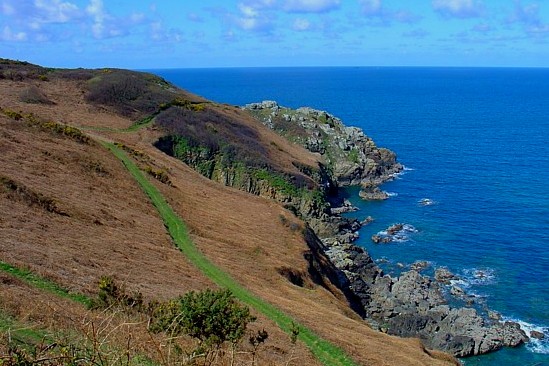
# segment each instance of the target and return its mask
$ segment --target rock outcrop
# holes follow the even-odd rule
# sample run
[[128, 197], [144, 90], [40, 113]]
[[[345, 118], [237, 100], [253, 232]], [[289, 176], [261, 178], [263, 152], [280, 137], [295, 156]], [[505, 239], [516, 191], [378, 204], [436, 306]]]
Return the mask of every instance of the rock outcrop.
[[[497, 350], [505, 346], [517, 346], [529, 339], [517, 323], [511, 322], [504, 322], [481, 315], [472, 307], [452, 307], [448, 305], [440, 283], [420, 274], [416, 269], [404, 272], [398, 277], [387, 276], [363, 249], [352, 244], [332, 243], [324, 248], [326, 254], [341, 272], [339, 278], [352, 292], [363, 309], [366, 319], [381, 330], [390, 334], [405, 337], [419, 337], [428, 348], [443, 350], [460, 357], [482, 354]], [[452, 275], [446, 271], [438, 271], [438, 279], [442, 282], [451, 279]]]
[[340, 119], [327, 112], [306, 107], [292, 109], [280, 106], [275, 101], [262, 101], [264, 102], [248, 104], [244, 108], [264, 124], [290, 140], [303, 146], [312, 152], [322, 154], [325, 158], [327, 166], [340, 186], [357, 185], [362, 186], [361, 198], [377, 200], [388, 198], [387, 194], [379, 190], [378, 186], [392, 177], [403, 169], [402, 165], [397, 162], [395, 153], [387, 149], [377, 147], [371, 138], [365, 135], [361, 129], [356, 127], [346, 127]]

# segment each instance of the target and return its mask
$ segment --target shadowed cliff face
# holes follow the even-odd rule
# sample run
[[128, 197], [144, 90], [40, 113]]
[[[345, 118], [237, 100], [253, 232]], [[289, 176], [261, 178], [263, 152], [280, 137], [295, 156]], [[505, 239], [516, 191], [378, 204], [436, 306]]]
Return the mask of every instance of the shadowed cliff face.
[[[156, 119], [157, 126], [161, 127], [166, 135], [156, 142], [155, 146], [164, 152], [179, 159], [209, 179], [250, 193], [280, 202], [288, 209], [306, 220], [313, 219], [323, 221], [328, 219], [329, 206], [326, 198], [336, 192], [336, 184], [331, 173], [320, 163], [309, 165], [293, 158], [290, 166], [284, 166], [274, 156], [273, 149], [279, 154], [287, 154], [283, 148], [272, 141], [265, 144], [256, 128], [242, 123], [229, 114], [223, 113], [208, 106], [200, 108], [173, 107], [159, 113]], [[339, 230], [334, 227], [328, 234], [333, 235]]]

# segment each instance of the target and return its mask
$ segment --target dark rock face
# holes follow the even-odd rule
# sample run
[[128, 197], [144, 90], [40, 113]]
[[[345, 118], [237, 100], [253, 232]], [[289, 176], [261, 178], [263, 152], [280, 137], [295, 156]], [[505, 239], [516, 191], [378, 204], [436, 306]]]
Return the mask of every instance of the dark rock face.
[[[397, 278], [386, 275], [381, 270], [363, 249], [352, 244], [336, 244], [326, 247], [326, 253], [333, 263], [341, 272], [344, 281], [363, 307], [367, 319], [389, 334], [405, 337], [419, 337], [428, 348], [446, 351], [458, 357], [482, 354], [500, 349], [505, 346], [517, 346], [529, 339], [516, 322], [502, 322], [479, 315], [475, 309], [466, 307], [454, 308], [447, 305], [440, 283], [414, 270], [406, 271]], [[444, 279], [452, 278], [448, 272], [440, 271], [439, 278]]]

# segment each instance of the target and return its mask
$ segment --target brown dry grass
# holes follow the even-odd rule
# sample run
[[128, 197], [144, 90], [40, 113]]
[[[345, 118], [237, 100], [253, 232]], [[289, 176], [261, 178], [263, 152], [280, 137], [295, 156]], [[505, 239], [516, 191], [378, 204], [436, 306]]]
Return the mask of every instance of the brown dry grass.
[[[173, 246], [154, 209], [121, 164], [108, 152], [97, 145], [87, 146], [43, 132], [39, 132], [2, 117], [0, 121], [0, 174], [20, 182], [40, 193], [55, 199], [71, 217], [63, 217], [0, 196], [0, 230], [1, 234], [0, 259], [18, 265], [26, 266], [70, 288], [90, 293], [101, 274], [110, 274], [126, 283], [128, 287], [142, 291], [146, 297], [169, 298], [189, 290], [211, 286], [210, 282], [194, 269]], [[359, 363], [371, 365], [445, 365], [454, 364], [451, 358], [441, 354], [427, 352], [417, 340], [392, 337], [372, 330], [350, 310], [340, 293], [335, 294], [320, 286], [304, 288], [292, 284], [278, 272], [280, 268], [293, 268], [302, 273], [307, 273], [307, 262], [302, 255], [309, 250], [300, 231], [293, 230], [280, 219], [281, 215], [302, 225], [277, 203], [211, 182], [180, 162], [156, 150], [150, 143], [161, 133], [152, 127], [133, 134], [96, 132], [92, 135], [122, 142], [146, 153], [160, 166], [168, 167], [173, 187], [154, 182], [188, 225], [195, 243], [210, 260], [225, 270], [253, 293], [277, 306], [327, 339], [341, 346]], [[128, 127], [132, 122], [85, 104], [77, 82], [40, 83], [46, 96], [56, 102], [55, 106], [25, 104], [18, 101], [19, 89], [25, 89], [23, 83], [1, 80], [0, 107], [31, 112], [73, 125]], [[282, 166], [293, 170], [293, 160], [309, 165], [315, 164], [317, 157], [289, 143], [236, 110], [224, 106], [224, 112], [253, 127], [269, 147], [271, 156]], [[268, 320], [259, 317], [257, 326], [266, 328], [273, 336], [274, 348], [290, 350], [289, 339]], [[296, 356], [301, 364], [317, 364], [302, 346], [297, 347]], [[85, 170], [90, 161], [99, 164], [109, 174], [103, 175]]]

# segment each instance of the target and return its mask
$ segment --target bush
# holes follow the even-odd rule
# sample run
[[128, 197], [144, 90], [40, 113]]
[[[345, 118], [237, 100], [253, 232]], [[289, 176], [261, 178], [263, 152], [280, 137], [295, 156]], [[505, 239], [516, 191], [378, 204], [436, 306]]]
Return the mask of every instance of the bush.
[[165, 105], [169, 105], [173, 98], [173, 93], [166, 90], [165, 81], [153, 75], [123, 70], [109, 69], [105, 69], [96, 73], [96, 76], [88, 81], [88, 87], [89, 91], [85, 98], [90, 102], [110, 107], [118, 113], [133, 118], [142, 118], [147, 115], [156, 114]]
[[[213, 153], [226, 153], [231, 155], [229, 159], [238, 161], [247, 166], [262, 167], [267, 166], [270, 159], [268, 151], [260, 142], [260, 137], [254, 129], [239, 122], [214, 109], [201, 104], [191, 104], [187, 102], [180, 101], [181, 105], [175, 106], [161, 112], [156, 118], [156, 124], [166, 130], [170, 135], [174, 143], [179, 143], [183, 138], [189, 146], [205, 148]], [[219, 151], [223, 149], [227, 151]]]
[[20, 100], [25, 103], [38, 104], [53, 105], [55, 103], [48, 99], [48, 98], [38, 87], [34, 86], [30, 86], [23, 90], [20, 95]]
[[148, 165], [144, 167], [145, 172], [153, 177], [162, 183], [169, 185], [172, 185], [171, 181], [167, 172], [165, 169], [156, 169]]
[[128, 294], [123, 286], [119, 286], [113, 279], [112, 277], [106, 276], [102, 276], [98, 285], [99, 289], [98, 298], [92, 306], [98, 308], [107, 308], [115, 306], [133, 310], [142, 311], [144, 307], [143, 295], [139, 292], [135, 292], [131, 294]]
[[229, 290], [221, 290], [215, 291], [209, 289], [199, 292], [192, 291], [174, 301], [169, 302], [158, 307], [153, 316], [154, 321], [153, 327], [156, 331], [163, 330], [174, 336], [186, 334], [198, 340], [200, 345], [204, 347], [220, 347], [224, 342], [237, 343], [243, 336], [249, 323], [255, 320], [247, 306], [240, 305]]

